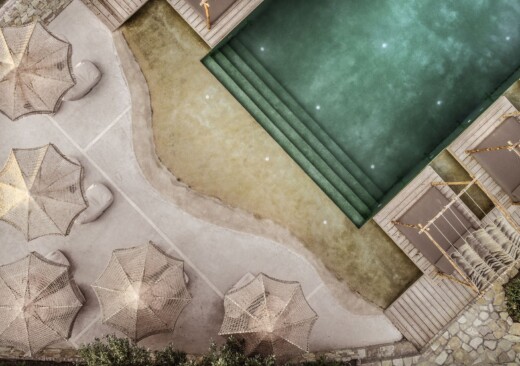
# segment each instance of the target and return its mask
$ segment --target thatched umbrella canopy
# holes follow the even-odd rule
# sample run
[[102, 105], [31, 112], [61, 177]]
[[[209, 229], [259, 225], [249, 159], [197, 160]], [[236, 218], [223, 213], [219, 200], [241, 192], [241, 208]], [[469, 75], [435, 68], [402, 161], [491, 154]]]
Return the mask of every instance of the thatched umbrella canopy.
[[13, 149], [4, 167], [0, 172], [0, 219], [10, 224], [23, 232], [28, 241], [45, 235], [57, 234], [62, 235], [68, 235], [75, 219], [87, 206], [82, 187], [82, 167], [64, 156], [52, 143], [41, 147], [29, 149]]
[[105, 270], [92, 286], [100, 302], [103, 322], [121, 331], [134, 341], [138, 341], [150, 335], [173, 331], [178, 317], [183, 309], [191, 300], [191, 296], [186, 288], [183, 262], [167, 255], [151, 242], [142, 246], [115, 250]]
[[59, 39], [50, 33], [40, 22], [24, 26], [0, 28], [0, 111], [13, 121], [23, 116], [36, 113], [55, 113], [58, 109], [63, 95], [75, 84], [71, 66], [71, 45]]
[[299, 282], [281, 281], [261, 273], [243, 286], [231, 289], [225, 296], [224, 302], [225, 312], [224, 320], [219, 335], [231, 335], [245, 340], [246, 352], [250, 354], [256, 353], [265, 355], [273, 354], [279, 359], [298, 355], [308, 350], [308, 339], [313, 326], [318, 317], [306, 300]]
[[33, 251], [25, 258], [10, 264], [0, 266], [0, 344], [17, 348], [30, 354], [34, 354], [53, 343], [69, 338], [73, 322], [83, 303], [83, 296], [71, 276], [68, 266], [48, 260]]

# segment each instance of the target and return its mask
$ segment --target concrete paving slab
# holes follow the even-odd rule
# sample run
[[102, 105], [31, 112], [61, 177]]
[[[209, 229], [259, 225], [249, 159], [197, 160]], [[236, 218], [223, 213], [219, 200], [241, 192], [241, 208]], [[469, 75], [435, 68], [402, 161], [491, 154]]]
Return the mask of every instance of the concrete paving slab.
[[81, 1], [74, 1], [49, 25], [49, 29], [56, 34], [63, 37], [73, 45], [72, 64], [74, 65], [83, 60], [93, 61], [102, 73], [102, 77], [98, 85], [82, 99], [72, 102], [64, 102], [55, 118], [67, 133], [74, 137], [81, 147], [86, 147], [94, 138], [123, 113], [130, 108], [130, 102], [128, 90], [115, 55], [115, 49], [111, 40], [111, 32], [103, 26], [99, 26], [98, 19], [94, 20], [90, 17], [79, 18], [78, 14], [85, 14], [90, 11]]
[[[123, 116], [120, 122], [108, 131], [103, 138], [90, 149], [89, 154], [104, 171], [119, 172], [115, 175], [126, 179], [117, 183], [136, 203], [143, 212], [169, 236], [174, 238], [175, 244], [205, 273], [223, 294], [247, 271], [257, 272], [264, 271], [276, 277], [299, 281], [307, 293], [322, 283], [316, 271], [309, 271], [308, 261], [284, 246], [264, 238], [219, 227], [199, 220], [182, 212], [174, 213], [178, 208], [157, 195], [152, 199], [147, 195], [141, 195], [142, 187], [147, 185], [133, 156], [125, 156], [129, 153], [133, 155], [130, 114]], [[120, 147], [109, 155], [105, 152], [110, 150], [113, 143]]]
[[310, 351], [326, 351], [332, 349], [342, 349], [344, 344], [348, 344], [352, 347], [361, 347], [376, 344], [381, 344], [394, 342], [400, 340], [402, 336], [393, 326], [385, 315], [376, 316], [360, 315], [352, 314], [338, 304], [330, 292], [325, 286], [316, 291], [312, 296], [308, 297], [308, 301], [311, 306], [320, 316], [315, 325], [310, 338]]

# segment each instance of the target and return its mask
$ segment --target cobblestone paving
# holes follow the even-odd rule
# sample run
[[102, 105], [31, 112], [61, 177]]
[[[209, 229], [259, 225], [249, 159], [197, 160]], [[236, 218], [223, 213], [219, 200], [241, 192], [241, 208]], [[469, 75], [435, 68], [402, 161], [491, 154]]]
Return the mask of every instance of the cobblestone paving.
[[[0, 26], [24, 25], [39, 20], [45, 24], [49, 24], [66, 6], [70, 4], [72, 0], [8, 0], [0, 9]], [[0, 0], [0, 4], [3, 2]]]
[[435, 339], [424, 353], [419, 356], [374, 362], [368, 365], [395, 366], [409, 365], [426, 366], [455, 365], [520, 365], [520, 323], [514, 323], [506, 311], [505, 296], [502, 285], [496, 283], [484, 296], [476, 301], [457, 321], [450, 325], [446, 331]]
[[481, 364], [485, 365], [510, 363], [516, 365], [520, 363], [520, 323], [514, 323], [506, 311], [504, 292], [502, 285], [496, 285], [480, 299], [454, 323], [449, 327], [447, 331], [430, 346], [431, 352], [425, 365], [452, 365], [456, 364], [463, 365]]

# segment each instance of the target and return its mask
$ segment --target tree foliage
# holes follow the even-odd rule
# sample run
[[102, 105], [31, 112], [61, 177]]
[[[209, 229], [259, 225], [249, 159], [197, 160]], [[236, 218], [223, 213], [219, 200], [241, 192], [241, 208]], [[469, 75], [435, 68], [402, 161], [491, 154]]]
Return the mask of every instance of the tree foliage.
[[[157, 351], [151, 351], [134, 344], [127, 339], [118, 338], [114, 336], [108, 336], [102, 339], [98, 339], [80, 349], [80, 355], [88, 366], [273, 366], [278, 365], [274, 356], [263, 357], [259, 355], [251, 356], [245, 356], [243, 342], [232, 337], [221, 347], [212, 344], [207, 354], [197, 359], [189, 359], [185, 353], [176, 350], [170, 346], [163, 350]], [[320, 358], [316, 361], [302, 363], [306, 366], [347, 366], [348, 362], [329, 361], [324, 358]]]
[[520, 276], [517, 276], [510, 281], [506, 286], [504, 286], [507, 310], [512, 319], [516, 322], [520, 322]]

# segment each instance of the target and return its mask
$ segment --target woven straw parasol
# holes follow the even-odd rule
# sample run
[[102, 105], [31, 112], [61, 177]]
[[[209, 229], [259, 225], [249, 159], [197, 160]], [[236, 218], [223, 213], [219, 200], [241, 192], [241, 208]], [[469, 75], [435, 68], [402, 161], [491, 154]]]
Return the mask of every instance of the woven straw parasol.
[[173, 331], [178, 317], [183, 309], [192, 299], [186, 287], [184, 273], [184, 262], [167, 255], [151, 242], [148, 244], [132, 248], [115, 250], [105, 270], [92, 286], [100, 302], [102, 314], [102, 322], [111, 326], [121, 331], [134, 341], [138, 341], [150, 335]]
[[33, 251], [25, 258], [10, 264], [0, 266], [0, 344], [17, 348], [30, 354], [35, 354], [48, 345], [68, 338], [75, 318], [83, 303], [83, 296], [69, 273], [69, 267], [48, 260]]
[[74, 220], [87, 206], [82, 189], [82, 166], [67, 159], [52, 143], [41, 147], [30, 149], [13, 149], [4, 167], [0, 172], [0, 219], [12, 225], [23, 232], [28, 241], [45, 235], [55, 234], [68, 235]]
[[219, 335], [232, 335], [245, 340], [246, 354], [256, 353], [265, 355], [273, 354], [279, 359], [298, 355], [308, 350], [308, 339], [313, 326], [318, 317], [306, 300], [299, 283], [278, 280], [261, 273], [243, 286], [232, 288], [224, 297], [225, 316]]
[[55, 113], [59, 107], [62, 97], [75, 83], [71, 70], [71, 45], [55, 37], [40, 23], [34, 23], [29, 25], [17, 27], [6, 27], [0, 29], [0, 111], [13, 121], [25, 115], [37, 113]]

